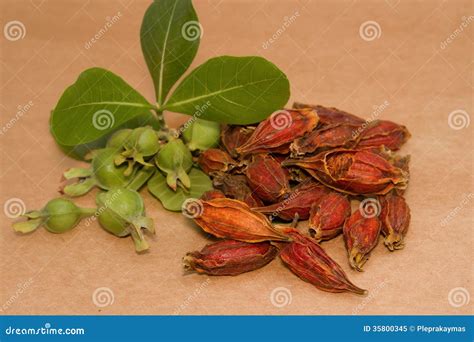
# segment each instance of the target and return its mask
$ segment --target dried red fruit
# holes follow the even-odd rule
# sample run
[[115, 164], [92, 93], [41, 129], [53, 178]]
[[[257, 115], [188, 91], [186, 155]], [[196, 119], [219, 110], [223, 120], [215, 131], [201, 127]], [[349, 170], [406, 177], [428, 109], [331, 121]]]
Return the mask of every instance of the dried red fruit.
[[230, 170], [236, 166], [237, 162], [227, 153], [219, 149], [208, 149], [201, 153], [198, 159], [198, 163], [200, 167], [206, 174], [210, 174], [214, 172], [226, 172]]
[[268, 154], [260, 154], [252, 156], [251, 161], [247, 167], [245, 173], [250, 187], [257, 195], [261, 199], [265, 202], [274, 203], [282, 196], [287, 193], [290, 189], [288, 172], [282, 168], [281, 164]]
[[286, 232], [293, 240], [281, 251], [280, 256], [283, 261], [290, 269], [294, 273], [302, 279], [312, 284], [321, 290], [334, 293], [343, 292], [351, 292], [362, 295], [368, 292], [352, 284], [340, 266], [333, 260], [329, 256], [320, 246], [311, 239], [304, 236], [294, 230], [290, 230]]
[[272, 215], [272, 217], [278, 217], [284, 220], [290, 221], [294, 219], [297, 214], [299, 219], [305, 220], [309, 218], [310, 210], [313, 203], [318, 201], [329, 191], [320, 184], [311, 180], [299, 184], [298, 186], [294, 187], [284, 200], [274, 204], [263, 207], [259, 207], [253, 208], [253, 210], [266, 214]]
[[403, 189], [406, 188], [408, 181], [408, 173], [401, 169], [395, 166], [388, 160], [379, 154], [372, 151], [370, 149], [358, 150], [335, 149], [329, 151], [323, 152], [315, 156], [299, 159], [288, 159], [282, 164], [286, 166], [291, 165], [300, 166], [322, 183], [339, 191], [351, 194], [384, 194], [395, 188]]
[[365, 120], [357, 116], [338, 109], [333, 107], [327, 107], [319, 105], [312, 105], [295, 102], [293, 105], [293, 108], [301, 109], [306, 108], [311, 108], [315, 109], [319, 117], [321, 125], [331, 125], [344, 123], [356, 125], [364, 124]]
[[200, 199], [205, 201], [210, 200], [217, 198], [225, 198], [225, 197], [224, 193], [219, 190], [217, 190], [213, 189], [215, 190], [210, 190], [203, 193]]
[[278, 254], [278, 248], [268, 242], [250, 243], [232, 240], [222, 240], [205, 246], [202, 250], [188, 253], [183, 260], [186, 269], [210, 275], [216, 275], [220, 276], [227, 275], [233, 276], [258, 269], [264, 266], [273, 260]]
[[398, 150], [411, 136], [406, 127], [387, 120], [375, 120], [369, 124], [366, 128], [361, 131], [359, 141], [356, 147], [375, 147], [384, 146], [391, 150]]
[[221, 138], [222, 144], [233, 158], [238, 156], [236, 149], [244, 144], [250, 137], [253, 133], [255, 129], [254, 127], [246, 127], [231, 125], [225, 125], [221, 131]]
[[248, 205], [241, 201], [225, 198], [218, 198], [208, 201], [200, 201], [201, 205], [200, 215], [190, 215], [199, 226], [205, 231], [217, 237], [248, 242], [275, 241], [286, 241], [287, 237], [273, 227], [270, 222], [263, 214], [252, 211]]
[[248, 205], [252, 208], [257, 207], [263, 206], [264, 204], [251, 190], [247, 183], [246, 176], [242, 175], [232, 175], [223, 173], [219, 173], [214, 175], [213, 182], [214, 187], [221, 190], [225, 195], [227, 197], [245, 202]]
[[275, 113], [270, 117], [260, 123], [246, 143], [236, 149], [238, 154], [263, 153], [273, 152], [276, 153], [287, 153], [291, 142], [295, 139], [302, 136], [308, 132], [311, 132], [317, 125], [318, 121], [318, 117], [315, 110], [309, 109], [303, 109], [299, 110], [284, 110]]
[[345, 123], [330, 125], [316, 130], [296, 140], [289, 146], [293, 156], [302, 155], [318, 151], [341, 147], [348, 148], [355, 146], [358, 141], [359, 131], [360, 125], [356, 125]]
[[385, 237], [384, 243], [390, 251], [404, 248], [404, 238], [407, 232], [411, 217], [410, 210], [404, 198], [396, 193], [390, 193], [386, 195], [378, 197], [382, 208], [380, 215], [380, 219], [382, 224], [382, 232]]
[[336, 192], [330, 192], [325, 195], [317, 202], [312, 205], [309, 220], [309, 231], [312, 237], [319, 241], [331, 239], [341, 233], [343, 225], [346, 219], [351, 213], [351, 207], [350, 202], [346, 196]]
[[352, 268], [361, 271], [363, 266], [368, 259], [371, 251], [377, 245], [381, 227], [381, 223], [377, 216], [369, 215], [364, 214], [364, 210], [358, 209], [346, 221], [343, 228], [344, 239], [349, 258], [349, 262]]

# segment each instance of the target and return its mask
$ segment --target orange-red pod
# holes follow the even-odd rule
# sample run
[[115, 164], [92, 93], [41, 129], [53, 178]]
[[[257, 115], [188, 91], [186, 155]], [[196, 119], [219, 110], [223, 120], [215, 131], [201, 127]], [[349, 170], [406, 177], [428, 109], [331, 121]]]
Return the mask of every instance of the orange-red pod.
[[390, 193], [379, 197], [381, 208], [380, 218], [382, 225], [382, 232], [385, 237], [384, 242], [385, 246], [391, 251], [404, 248], [404, 238], [408, 230], [411, 216], [409, 208], [404, 198], [398, 194], [394, 193]]
[[357, 146], [362, 148], [369, 147], [375, 147], [384, 146], [391, 150], [398, 150], [411, 136], [406, 127], [387, 120], [377, 120], [372, 122], [364, 129], [361, 132]]
[[245, 202], [251, 208], [263, 206], [264, 204], [261, 200], [256, 194], [252, 192], [247, 182], [246, 176], [242, 175], [234, 175], [222, 173], [214, 175], [213, 181], [213, 185], [224, 193], [225, 197], [227, 197]]
[[352, 214], [346, 221], [343, 228], [343, 233], [346, 247], [351, 267], [362, 272], [362, 268], [368, 259], [372, 250], [377, 244], [380, 233], [381, 223], [377, 216], [373, 212], [367, 213], [361, 207]]
[[228, 125], [224, 125], [221, 131], [221, 140], [222, 144], [226, 149], [229, 154], [233, 157], [237, 157], [238, 155], [236, 149], [245, 143], [249, 139], [255, 129], [242, 126]]
[[345, 123], [330, 125], [313, 131], [310, 133], [302, 137], [297, 139], [289, 146], [293, 156], [302, 155], [315, 152], [316, 151], [321, 151], [333, 148], [342, 148], [340, 147], [349, 148], [355, 146], [358, 141], [359, 131], [360, 125], [356, 125]]
[[347, 197], [342, 194], [335, 192], [329, 192], [320, 199], [319, 201], [314, 203], [311, 208], [309, 220], [309, 231], [312, 237], [319, 241], [324, 240], [328, 240], [333, 238], [341, 233], [343, 225], [346, 219], [351, 213], [351, 207], [350, 202]]
[[260, 154], [252, 156], [251, 162], [248, 165], [245, 172], [251, 190], [257, 194], [257, 196], [265, 202], [272, 203], [276, 202], [279, 198], [287, 193], [290, 189], [288, 172], [282, 167], [280, 163], [271, 156], [267, 154]]
[[274, 113], [268, 118], [260, 123], [246, 143], [236, 149], [237, 153], [244, 155], [249, 154], [274, 152], [275, 153], [288, 153], [290, 143], [295, 139], [302, 136], [307, 133], [312, 131], [317, 125], [319, 120], [315, 110], [309, 109], [303, 109], [299, 110], [282, 110]]
[[286, 199], [274, 204], [262, 207], [253, 208], [253, 210], [276, 217], [278, 217], [284, 220], [289, 221], [293, 220], [296, 216], [300, 219], [305, 220], [309, 218], [311, 206], [315, 202], [319, 201], [328, 191], [325, 187], [320, 184], [313, 181], [306, 181], [293, 188], [291, 192], [287, 195]]
[[198, 210], [198, 214], [194, 213], [189, 214], [194, 220], [204, 231], [217, 237], [222, 238], [254, 243], [264, 241], [286, 241], [287, 237], [273, 227], [268, 219], [262, 214], [251, 210], [250, 207], [243, 202], [237, 200], [225, 198], [218, 198], [208, 201], [200, 201], [200, 210]]
[[195, 271], [195, 272], [209, 275], [224, 276], [233, 276], [258, 269], [264, 266], [273, 260], [278, 254], [278, 248], [268, 242], [250, 243], [232, 240], [222, 240], [220, 241], [206, 245], [202, 250], [188, 253], [183, 260], [186, 269]]
[[321, 125], [331, 125], [344, 123], [348, 124], [359, 125], [364, 124], [365, 120], [357, 116], [338, 109], [333, 107], [327, 107], [319, 105], [312, 105], [295, 102], [292, 107], [299, 109], [306, 108], [313, 108], [317, 113], [319, 117]]
[[230, 170], [238, 164], [228, 153], [219, 149], [208, 149], [200, 154], [198, 159], [198, 163], [200, 167], [206, 174], [210, 174], [216, 172], [226, 172]]
[[339, 191], [351, 194], [385, 194], [394, 188], [405, 189], [408, 182], [408, 173], [405, 171], [395, 166], [386, 158], [379, 153], [375, 153], [369, 149], [357, 150], [335, 149], [317, 154], [316, 156], [298, 159], [289, 159], [282, 163], [285, 167], [293, 165], [301, 167], [322, 183], [329, 187]]
[[216, 198], [224, 198], [226, 197], [224, 193], [219, 190], [217, 190], [213, 189], [215, 190], [210, 190], [203, 193], [200, 198], [202, 200], [208, 201]]
[[293, 240], [281, 251], [280, 256], [283, 261], [290, 269], [294, 273], [302, 279], [310, 283], [319, 289], [324, 291], [336, 293], [343, 292], [350, 292], [363, 295], [368, 292], [360, 288], [353, 284], [339, 265], [313, 240], [302, 235], [295, 230], [291, 230], [286, 232]]

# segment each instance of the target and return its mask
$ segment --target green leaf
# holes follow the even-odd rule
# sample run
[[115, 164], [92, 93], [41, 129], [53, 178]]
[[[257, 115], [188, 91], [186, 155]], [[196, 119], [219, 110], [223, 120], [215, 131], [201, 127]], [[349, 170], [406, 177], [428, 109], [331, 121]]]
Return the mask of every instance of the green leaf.
[[187, 69], [193, 60], [197, 52], [199, 46], [202, 29], [200, 25], [195, 11], [190, 0], [155, 0], [150, 6], [146, 12], [141, 27], [141, 47], [155, 86], [156, 100], [160, 106], [163, 102], [170, 89], [183, 74]]
[[275, 111], [284, 107], [288, 100], [290, 93], [288, 80], [285, 74], [273, 64], [263, 58], [254, 56], [243, 57], [220, 56], [209, 60], [197, 68], [182, 81], [165, 105], [165, 109], [172, 111], [198, 116], [203, 119], [224, 123], [237, 124], [247, 124], [259, 122]]
[[185, 192], [182, 188], [178, 188], [175, 193], [167, 184], [166, 179], [160, 172], [156, 172], [154, 176], [149, 180], [147, 184], [149, 192], [160, 200], [165, 209], [172, 211], [181, 211], [182, 205], [186, 199], [191, 198], [199, 199], [204, 192], [212, 189], [212, 183], [208, 176], [197, 168], [192, 168], [189, 174], [189, 177], [191, 181], [191, 185], [189, 192]]
[[123, 128], [132, 128], [149, 125], [158, 129], [159, 125], [155, 115], [150, 110], [155, 108], [141, 95], [137, 92], [121, 78], [108, 70], [97, 68], [91, 68], [81, 73], [75, 83], [68, 87], [62, 95], [56, 107], [52, 112], [50, 119], [50, 129], [55, 140], [65, 152], [77, 158], [83, 158], [86, 153], [95, 148], [103, 147], [108, 137], [117, 130]]

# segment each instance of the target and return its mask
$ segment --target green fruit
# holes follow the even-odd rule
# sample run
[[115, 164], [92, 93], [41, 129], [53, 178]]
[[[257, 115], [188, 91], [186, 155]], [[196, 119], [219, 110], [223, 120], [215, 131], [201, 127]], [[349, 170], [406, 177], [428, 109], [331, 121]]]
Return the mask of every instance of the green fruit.
[[167, 183], [175, 192], [177, 188], [177, 181], [179, 180], [184, 187], [189, 189], [191, 185], [191, 182], [187, 173], [191, 168], [193, 164], [192, 155], [188, 148], [184, 144], [182, 140], [174, 138], [170, 140], [167, 144], [163, 146], [155, 158], [155, 162], [159, 169], [166, 174]]
[[114, 148], [105, 148], [96, 152], [92, 160], [91, 167], [86, 169], [82, 168], [72, 168], [66, 171], [63, 175], [66, 180], [77, 178], [80, 180], [76, 183], [67, 185], [63, 187], [62, 192], [70, 196], [80, 196], [90, 191], [95, 185], [102, 189], [107, 190], [114, 187], [125, 186], [130, 183], [133, 178], [133, 173], [128, 175], [125, 174], [126, 166], [116, 166], [115, 159], [118, 151]]
[[123, 148], [124, 145], [127, 140], [131, 134], [133, 130], [131, 129], [121, 129], [116, 132], [109, 138], [107, 142], [106, 147], [111, 148], [115, 148], [119, 149]]
[[182, 135], [188, 146], [191, 151], [198, 150], [206, 150], [210, 148], [214, 147], [218, 145], [220, 140], [220, 124], [216, 122], [199, 119], [195, 119], [191, 124], [186, 127], [183, 132]]
[[100, 224], [104, 229], [113, 234], [120, 237], [131, 236], [135, 244], [136, 251], [140, 252], [148, 249], [148, 245], [142, 231], [143, 227], [154, 234], [154, 224], [152, 219], [145, 216], [145, 209], [143, 201], [139, 193], [133, 190], [125, 188], [114, 188], [110, 190], [111, 191], [99, 193], [96, 198], [98, 209], [98, 219]]
[[33, 231], [43, 224], [47, 230], [53, 233], [63, 233], [75, 227], [81, 219], [95, 214], [96, 210], [95, 208], [81, 208], [75, 205], [72, 201], [61, 198], [57, 198], [48, 202], [42, 210], [36, 211], [30, 211], [21, 216], [27, 217], [28, 221], [18, 222], [13, 225], [14, 230], [19, 232], [26, 233]]
[[116, 156], [115, 161], [116, 165], [121, 165], [127, 162], [128, 166], [124, 173], [129, 176], [132, 173], [134, 165], [137, 163], [147, 166], [153, 165], [149, 163], [144, 159], [153, 156], [158, 152], [160, 145], [157, 132], [149, 126], [145, 127], [140, 127], [133, 130], [125, 141], [123, 145], [124, 150], [120, 154]]

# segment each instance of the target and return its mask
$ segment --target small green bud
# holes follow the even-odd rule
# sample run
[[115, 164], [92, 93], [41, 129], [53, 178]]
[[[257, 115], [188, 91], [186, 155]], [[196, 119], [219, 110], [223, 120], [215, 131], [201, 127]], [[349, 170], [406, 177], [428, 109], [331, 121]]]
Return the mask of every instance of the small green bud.
[[143, 228], [154, 234], [155, 233], [153, 220], [145, 215], [145, 209], [143, 200], [138, 192], [125, 188], [114, 188], [107, 192], [99, 193], [96, 198], [97, 205], [98, 219], [101, 226], [106, 230], [116, 236], [120, 237], [131, 236], [135, 244], [136, 251], [140, 252], [148, 249], [148, 244], [141, 229]]
[[165, 173], [166, 173], [166, 177], [167, 183], [175, 192], [177, 188], [177, 181], [179, 180], [184, 187], [188, 189], [191, 185], [191, 182], [187, 173], [191, 168], [193, 164], [192, 155], [188, 148], [184, 144], [182, 140], [174, 138], [170, 140], [167, 144], [163, 146], [155, 158], [155, 162], [159, 169]]
[[133, 130], [131, 129], [122, 129], [117, 131], [109, 138], [107, 142], [106, 147], [111, 148], [115, 148], [119, 149], [123, 148], [124, 145], [127, 140], [131, 134]]
[[220, 124], [216, 122], [199, 119], [194, 119], [183, 131], [182, 135], [188, 146], [191, 151], [198, 150], [206, 150], [210, 148], [214, 147], [218, 145], [220, 140]]
[[149, 163], [144, 159], [155, 155], [158, 151], [160, 147], [158, 133], [149, 126], [144, 127], [140, 127], [133, 130], [126, 140], [123, 145], [124, 150], [116, 157], [115, 161], [116, 165], [120, 165], [126, 162], [129, 163], [124, 175], [130, 175], [133, 170], [133, 166], [137, 163], [147, 166], [153, 165]]
[[117, 150], [113, 148], [104, 148], [106, 149], [98, 150], [94, 155], [90, 168], [72, 168], [66, 171], [63, 175], [66, 180], [77, 178], [80, 180], [77, 183], [65, 185], [61, 190], [63, 193], [73, 197], [82, 195], [90, 191], [95, 185], [102, 189], [107, 190], [114, 187], [125, 186], [133, 179], [133, 171], [129, 176], [125, 175], [126, 166], [115, 166], [115, 159], [117, 155]]
[[28, 221], [18, 222], [13, 225], [14, 230], [18, 232], [25, 233], [32, 232], [42, 225], [44, 225], [47, 230], [53, 233], [63, 233], [75, 227], [81, 219], [95, 214], [96, 210], [95, 208], [81, 208], [75, 205], [72, 201], [61, 198], [57, 198], [48, 202], [42, 210], [30, 211], [21, 216], [27, 217]]

